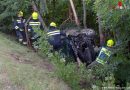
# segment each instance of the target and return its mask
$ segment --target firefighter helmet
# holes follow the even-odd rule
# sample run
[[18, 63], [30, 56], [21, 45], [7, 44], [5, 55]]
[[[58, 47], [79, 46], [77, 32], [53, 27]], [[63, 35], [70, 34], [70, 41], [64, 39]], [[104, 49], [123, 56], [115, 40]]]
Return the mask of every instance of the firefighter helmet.
[[50, 25], [50, 26], [55, 27], [57, 26], [55, 22], [51, 22]]
[[110, 47], [112, 47], [114, 45], [114, 41], [111, 39], [110, 38], [107, 42], [107, 46]]
[[23, 12], [21, 11], [18, 12], [18, 17], [23, 17]]
[[37, 18], [38, 20], [38, 13], [37, 12], [33, 12], [32, 15], [32, 19], [36, 20]]

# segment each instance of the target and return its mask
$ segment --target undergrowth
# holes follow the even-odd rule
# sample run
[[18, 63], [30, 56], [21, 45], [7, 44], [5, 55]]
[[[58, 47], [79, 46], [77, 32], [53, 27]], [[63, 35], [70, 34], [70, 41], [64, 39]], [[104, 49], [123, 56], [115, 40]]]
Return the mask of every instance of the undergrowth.
[[120, 63], [119, 60], [120, 59], [122, 58], [118, 56], [113, 56], [110, 61], [109, 64], [104, 65], [106, 66], [100, 65], [100, 64], [91, 69], [87, 69], [85, 65], [83, 64], [79, 66], [81, 67], [77, 67], [77, 64], [73, 62], [69, 62], [68, 64], [65, 64], [62, 59], [62, 58], [58, 52], [51, 52], [49, 51], [53, 48], [48, 44], [47, 39], [47, 37], [45, 33], [43, 33], [43, 34], [39, 41], [40, 43], [40, 47], [41, 49], [40, 54], [45, 57], [48, 57], [48, 61], [49, 60], [55, 65], [56, 69], [54, 74], [60, 78], [61, 79], [65, 81], [72, 89], [73, 90], [93, 90], [91, 89], [97, 90], [101, 90], [103, 88], [107, 88], [109, 89], [110, 87], [115, 88], [114, 83], [115, 79], [114, 74], [115, 76], [114, 72], [118, 69], [116, 68], [119, 63]]

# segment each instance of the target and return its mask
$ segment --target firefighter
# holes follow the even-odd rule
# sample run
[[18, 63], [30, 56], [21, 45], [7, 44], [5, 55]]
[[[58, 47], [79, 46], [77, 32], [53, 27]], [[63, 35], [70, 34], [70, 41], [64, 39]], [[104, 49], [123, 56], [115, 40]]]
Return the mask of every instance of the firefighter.
[[111, 56], [112, 52], [112, 48], [114, 45], [114, 41], [111, 39], [110, 38], [107, 42], [107, 47], [102, 47], [98, 56], [96, 59], [97, 62], [103, 64], [104, 65], [107, 61], [110, 56]]
[[50, 27], [48, 33], [47, 32], [48, 38], [48, 42], [51, 43], [49, 44], [53, 46], [53, 50], [56, 51], [60, 50], [60, 49], [62, 45], [62, 41], [61, 37], [64, 36], [66, 36], [66, 34], [62, 32], [58, 29], [57, 30], [57, 26], [55, 22], [51, 22], [50, 25]]
[[39, 16], [39, 15], [35, 10], [32, 14], [32, 17], [30, 21], [29, 22], [28, 27], [28, 31], [30, 35], [30, 39], [32, 44], [32, 46], [34, 49], [38, 49], [38, 40], [40, 37], [40, 33], [43, 28], [41, 24], [41, 23], [38, 18]]
[[14, 25], [13, 26], [16, 32], [17, 40], [18, 38], [19, 42], [23, 43], [25, 46], [27, 44], [26, 39], [25, 28], [24, 30], [25, 26], [25, 19], [23, 17], [23, 12], [21, 11], [19, 11], [17, 15], [18, 18], [14, 21]]

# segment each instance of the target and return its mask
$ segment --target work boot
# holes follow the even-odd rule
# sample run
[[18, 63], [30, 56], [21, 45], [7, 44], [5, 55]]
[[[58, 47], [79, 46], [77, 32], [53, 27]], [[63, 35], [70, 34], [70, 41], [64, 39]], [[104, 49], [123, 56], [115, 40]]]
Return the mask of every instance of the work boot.
[[23, 45], [27, 45], [27, 42], [25, 41], [24, 40]]
[[19, 38], [18, 41], [21, 45], [23, 41], [23, 39], [21, 38]]
[[19, 42], [22, 42], [23, 39], [19, 38]]

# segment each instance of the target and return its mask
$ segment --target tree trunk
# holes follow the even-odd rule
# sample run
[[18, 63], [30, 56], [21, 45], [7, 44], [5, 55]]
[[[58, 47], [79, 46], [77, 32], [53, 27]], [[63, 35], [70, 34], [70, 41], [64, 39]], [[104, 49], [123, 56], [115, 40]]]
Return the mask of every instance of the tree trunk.
[[69, 7], [69, 17], [71, 21], [71, 23], [74, 19], [73, 20], [73, 15], [71, 5], [67, 6]]
[[100, 46], [103, 46], [105, 43], [104, 35], [102, 31], [102, 30], [101, 17], [98, 13], [97, 15], [98, 19], [99, 30], [100, 40]]
[[42, 13], [46, 13], [44, 12], [48, 13], [48, 10], [46, 0], [40, 0], [40, 10], [39, 10], [42, 15], [44, 14]]
[[48, 9], [47, 2], [48, 1], [44, 0], [44, 5], [46, 13], [48, 13]]
[[84, 28], [87, 28], [86, 21], [86, 1], [84, 0], [82, 0], [83, 6], [83, 22]]
[[77, 16], [77, 15], [73, 1], [74, 0], [69, 0], [71, 5], [71, 6], [75, 19], [76, 24], [79, 28], [80, 25], [79, 20]]
[[56, 0], [53, 0], [52, 5], [53, 3], [53, 18], [52, 16], [53, 21], [55, 21], [56, 13]]

